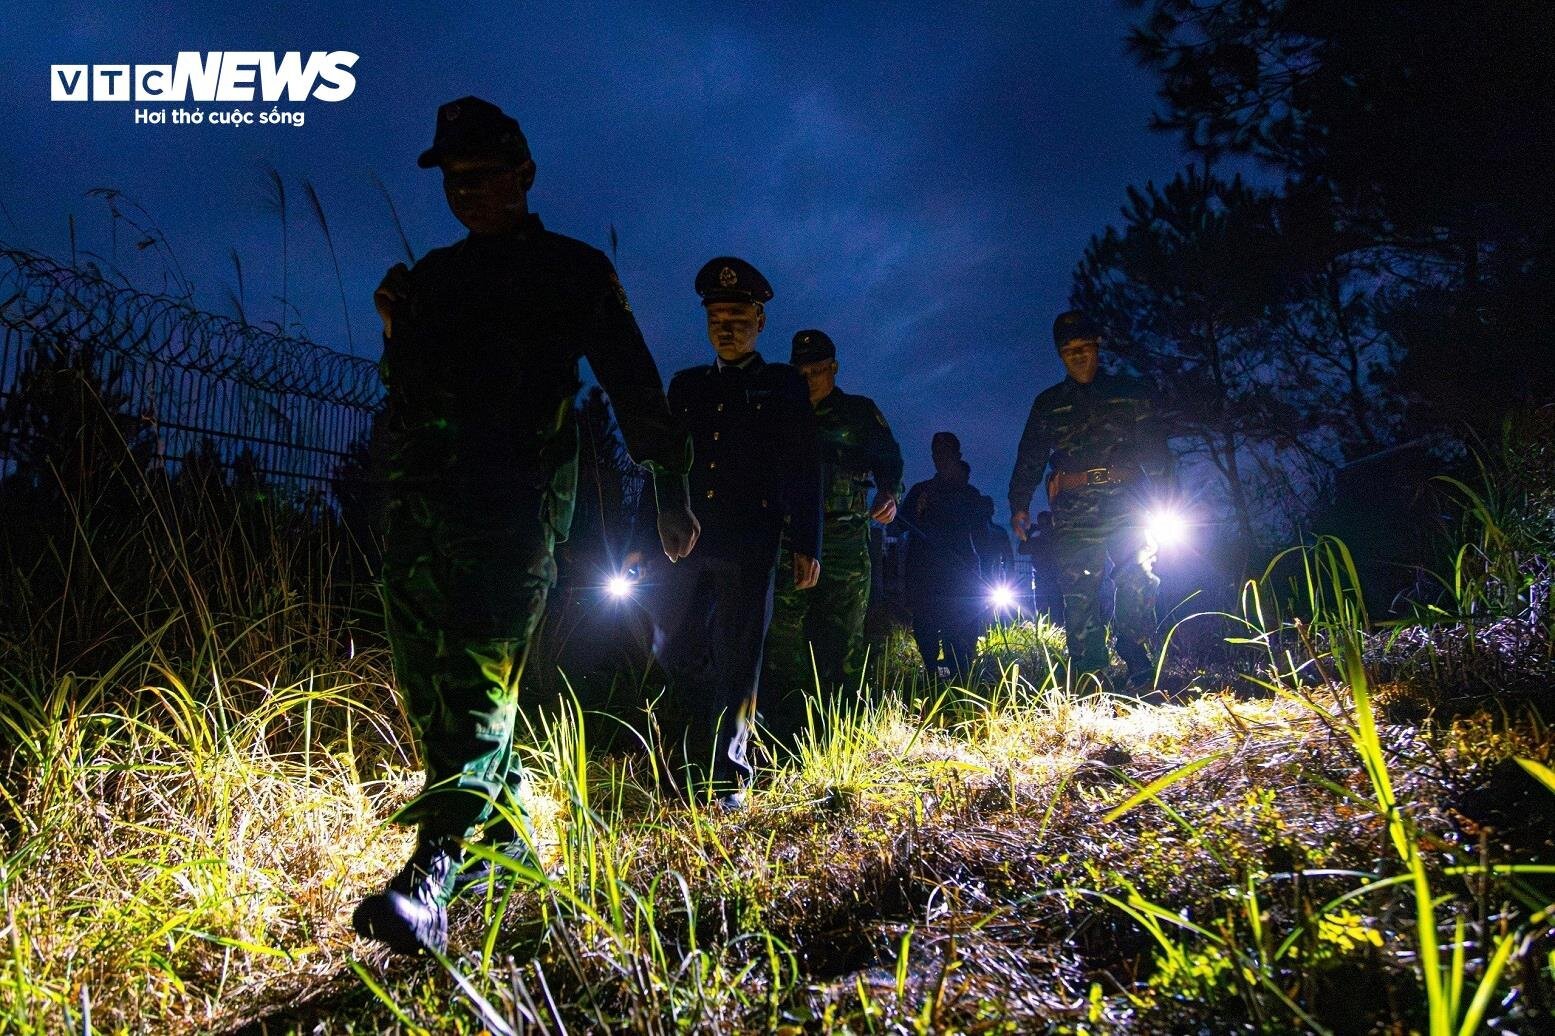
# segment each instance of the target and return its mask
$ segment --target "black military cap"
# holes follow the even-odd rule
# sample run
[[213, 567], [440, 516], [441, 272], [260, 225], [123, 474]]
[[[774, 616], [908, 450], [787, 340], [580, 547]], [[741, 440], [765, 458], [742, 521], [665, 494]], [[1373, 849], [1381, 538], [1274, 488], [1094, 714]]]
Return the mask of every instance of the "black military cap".
[[705, 264], [696, 276], [695, 289], [705, 305], [717, 302], [747, 302], [763, 304], [773, 298], [773, 291], [764, 276], [750, 263], [734, 257], [717, 257]]
[[1055, 346], [1060, 348], [1068, 342], [1077, 339], [1099, 339], [1102, 334], [1101, 327], [1083, 311], [1071, 310], [1060, 314], [1056, 319], [1053, 326], [1053, 334]]
[[517, 121], [489, 102], [471, 95], [442, 105], [438, 110], [433, 146], [419, 156], [417, 165], [422, 168], [438, 166], [451, 157], [470, 157], [491, 156], [509, 159], [520, 165], [531, 157], [528, 145]]
[[790, 364], [799, 365], [834, 359], [836, 355], [834, 343], [825, 332], [813, 329], [797, 331], [792, 340]]

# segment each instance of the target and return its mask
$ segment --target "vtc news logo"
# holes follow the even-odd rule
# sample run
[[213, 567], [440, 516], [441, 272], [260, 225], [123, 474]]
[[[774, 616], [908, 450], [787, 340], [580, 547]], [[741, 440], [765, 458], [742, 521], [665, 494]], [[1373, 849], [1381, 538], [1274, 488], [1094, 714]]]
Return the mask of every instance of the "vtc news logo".
[[51, 101], [194, 102], [198, 103], [267, 102], [317, 100], [335, 102], [349, 98], [357, 82], [349, 69], [358, 61], [358, 54], [346, 51], [277, 54], [273, 52], [178, 52], [174, 64], [53, 64], [50, 71]]

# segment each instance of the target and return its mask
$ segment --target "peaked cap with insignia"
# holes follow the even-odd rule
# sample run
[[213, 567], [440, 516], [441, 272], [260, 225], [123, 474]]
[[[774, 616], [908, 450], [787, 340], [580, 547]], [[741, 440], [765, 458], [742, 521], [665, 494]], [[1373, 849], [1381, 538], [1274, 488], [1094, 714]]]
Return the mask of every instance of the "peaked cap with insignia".
[[767, 279], [751, 264], [739, 258], [725, 256], [712, 259], [702, 267], [695, 279], [695, 289], [705, 305], [717, 302], [739, 302], [764, 304], [774, 296]]

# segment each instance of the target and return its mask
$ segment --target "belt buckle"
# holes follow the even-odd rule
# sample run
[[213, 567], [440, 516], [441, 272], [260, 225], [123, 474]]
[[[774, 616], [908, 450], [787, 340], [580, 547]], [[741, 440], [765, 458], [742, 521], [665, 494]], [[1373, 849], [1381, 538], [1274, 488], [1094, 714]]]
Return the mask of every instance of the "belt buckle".
[[1090, 468], [1084, 472], [1086, 485], [1102, 485], [1106, 484], [1110, 481], [1108, 469], [1104, 467]]

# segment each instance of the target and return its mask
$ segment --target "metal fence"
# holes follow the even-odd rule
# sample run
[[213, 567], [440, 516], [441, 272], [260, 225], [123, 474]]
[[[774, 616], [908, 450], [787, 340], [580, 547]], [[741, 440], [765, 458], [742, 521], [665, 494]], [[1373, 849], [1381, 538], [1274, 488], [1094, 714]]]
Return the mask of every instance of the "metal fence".
[[[118, 370], [117, 391], [127, 396], [126, 412], [143, 422], [155, 437], [156, 461], [173, 471], [210, 440], [223, 464], [231, 465], [245, 449], [253, 456], [253, 470], [274, 486], [327, 494], [334, 471], [353, 443], [368, 433], [382, 393], [374, 363], [200, 310], [178, 299], [141, 292], [110, 281], [98, 273], [60, 264], [30, 251], [0, 248], [0, 409], [14, 396], [24, 375], [40, 361], [43, 344], [67, 348], [91, 345], [96, 375], [105, 380]], [[13, 471], [20, 442], [11, 434], [0, 435], [0, 476]]]

